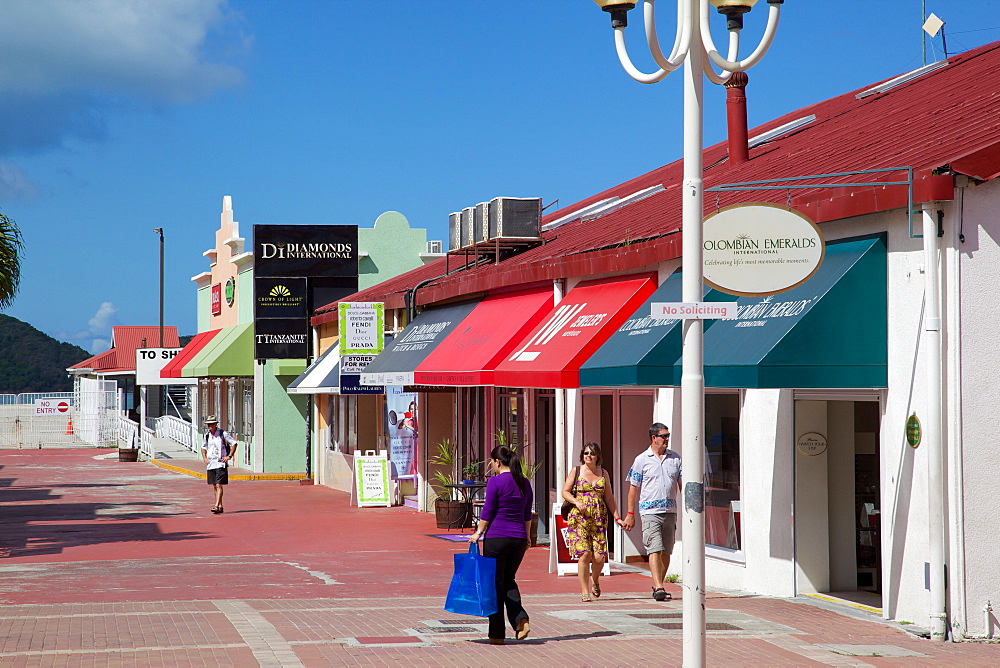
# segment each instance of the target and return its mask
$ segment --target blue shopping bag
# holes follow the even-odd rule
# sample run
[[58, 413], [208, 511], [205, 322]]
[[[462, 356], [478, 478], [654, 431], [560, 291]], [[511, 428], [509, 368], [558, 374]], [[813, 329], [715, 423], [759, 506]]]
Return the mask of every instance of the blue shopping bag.
[[498, 611], [496, 587], [496, 558], [480, 556], [478, 543], [470, 543], [468, 553], [454, 553], [454, 571], [444, 608], [447, 612], [483, 617], [488, 616]]

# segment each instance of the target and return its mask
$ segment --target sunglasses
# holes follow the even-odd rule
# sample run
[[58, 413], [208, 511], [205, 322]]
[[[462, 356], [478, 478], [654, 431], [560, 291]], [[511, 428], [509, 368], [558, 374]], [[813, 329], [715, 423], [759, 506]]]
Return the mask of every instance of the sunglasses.
[[596, 453], [590, 451], [586, 451], [581, 454], [584, 456], [597, 456]]
[[666, 434], [657, 434], [656, 436], [664, 439], [669, 438], [670, 434], [668, 433], [664, 433]]

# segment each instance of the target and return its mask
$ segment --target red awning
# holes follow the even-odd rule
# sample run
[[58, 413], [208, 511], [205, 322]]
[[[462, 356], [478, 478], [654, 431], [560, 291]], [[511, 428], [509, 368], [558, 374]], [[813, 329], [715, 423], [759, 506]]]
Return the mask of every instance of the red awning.
[[201, 333], [195, 336], [172, 360], [162, 367], [160, 374], [161, 378], [182, 378], [182, 368], [206, 345], [222, 330], [218, 329]]
[[553, 293], [551, 287], [491, 296], [480, 302], [461, 322], [414, 370], [414, 384], [421, 385], [460, 386], [493, 385], [494, 369], [514, 348], [552, 309]]
[[555, 307], [529, 335], [512, 348], [512, 352], [495, 368], [494, 385], [512, 387], [554, 388], [579, 388], [579, 368], [657, 288], [653, 275], [642, 275], [632, 277], [596, 280], [580, 283]]

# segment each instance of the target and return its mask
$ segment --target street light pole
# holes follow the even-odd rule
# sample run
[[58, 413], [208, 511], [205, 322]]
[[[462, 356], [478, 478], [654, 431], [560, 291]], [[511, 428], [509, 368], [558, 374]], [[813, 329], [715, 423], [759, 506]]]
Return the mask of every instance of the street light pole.
[[[700, 302], [703, 297], [703, 74], [716, 84], [724, 84], [734, 72], [744, 71], [759, 62], [770, 46], [777, 28], [782, 0], [766, 0], [770, 6], [767, 25], [760, 43], [748, 58], [738, 62], [739, 40], [744, 15], [758, 0], [677, 0], [678, 23], [673, 48], [669, 56], [664, 56], [656, 36], [654, 0], [644, 0], [644, 20], [648, 46], [660, 70], [651, 74], [641, 73], [631, 62], [625, 46], [624, 30], [627, 25], [627, 13], [637, 3], [618, 0], [594, 0], [602, 9], [610, 13], [620, 62], [628, 74], [641, 83], [656, 83], [684, 64], [684, 138], [682, 200], [682, 299], [686, 302]], [[705, 643], [704, 400], [703, 325], [701, 320], [684, 320], [682, 333], [681, 442], [686, 472], [683, 493], [683, 561], [682, 565], [683, 607], [683, 665], [690, 668], [706, 666]], [[728, 58], [723, 58], [716, 49], [709, 30], [709, 2], [726, 17], [730, 34]], [[715, 73], [712, 63], [723, 70], [722, 74]]]
[[159, 234], [159, 347], [164, 347], [164, 236], [162, 228], [154, 228], [153, 231]]

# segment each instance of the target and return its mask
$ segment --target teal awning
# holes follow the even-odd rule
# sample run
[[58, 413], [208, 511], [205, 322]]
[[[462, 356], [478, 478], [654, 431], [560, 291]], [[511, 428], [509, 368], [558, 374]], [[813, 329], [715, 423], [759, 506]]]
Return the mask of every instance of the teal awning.
[[[653, 302], [682, 302], [682, 287], [681, 272], [676, 272], [667, 278], [630, 318], [580, 367], [580, 387], [637, 385], [646, 386], [660, 386], [679, 385], [681, 372], [672, 365], [681, 353], [681, 328], [679, 320], [651, 318], [651, 306]], [[733, 301], [734, 297], [705, 287], [705, 301]], [[706, 328], [715, 321], [706, 321]]]
[[[883, 388], [887, 386], [887, 264], [885, 240], [880, 237], [828, 243], [823, 264], [810, 279], [790, 291], [767, 297], [738, 297], [739, 315], [736, 320], [718, 320], [704, 335], [705, 387], [754, 388]], [[681, 360], [677, 358], [674, 366], [680, 376]]]

